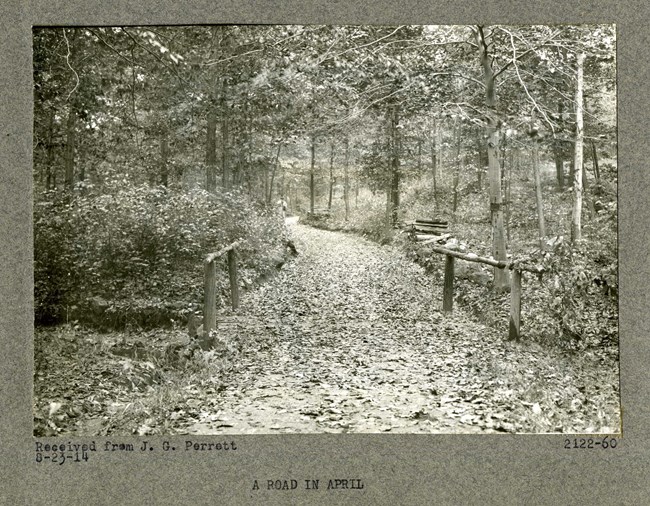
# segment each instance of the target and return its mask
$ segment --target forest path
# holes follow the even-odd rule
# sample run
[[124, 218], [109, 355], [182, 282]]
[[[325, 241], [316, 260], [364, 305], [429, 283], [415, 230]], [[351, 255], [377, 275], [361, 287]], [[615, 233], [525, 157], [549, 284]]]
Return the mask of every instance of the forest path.
[[239, 311], [237, 335], [229, 338], [250, 339], [253, 332], [262, 346], [248, 347], [216, 404], [216, 411], [203, 411], [201, 418], [186, 429], [190, 433], [367, 432], [483, 432], [498, 427], [499, 420], [491, 418], [485, 399], [473, 391], [469, 357], [478, 351], [491, 357], [503, 351], [500, 346], [489, 346], [496, 338], [486, 328], [464, 317], [461, 310], [446, 316], [440, 312], [441, 290], [421, 267], [411, 262], [395, 249], [381, 246], [360, 237], [321, 230], [295, 224], [290, 228], [300, 255], [283, 268], [270, 282], [244, 296]]

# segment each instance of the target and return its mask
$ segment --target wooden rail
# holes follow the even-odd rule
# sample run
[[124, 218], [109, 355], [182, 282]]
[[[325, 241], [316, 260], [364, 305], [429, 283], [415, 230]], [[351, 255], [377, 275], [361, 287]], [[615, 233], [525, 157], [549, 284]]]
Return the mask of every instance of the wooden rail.
[[511, 287], [510, 317], [508, 339], [520, 340], [521, 335], [521, 297], [522, 291], [521, 286], [523, 271], [538, 273], [543, 272], [539, 269], [519, 266], [515, 267], [515, 263], [511, 262], [499, 261], [492, 258], [481, 257], [471, 253], [466, 253], [442, 247], [431, 245], [431, 250], [446, 256], [444, 285], [443, 294], [443, 312], [451, 312], [453, 308], [454, 280], [454, 259], [457, 258], [470, 262], [487, 264], [500, 269], [507, 268], [512, 270]]
[[205, 349], [211, 348], [213, 344], [210, 334], [216, 327], [216, 260], [227, 253], [227, 258], [230, 284], [231, 294], [231, 303], [233, 310], [238, 308], [239, 302], [239, 290], [237, 268], [237, 254], [236, 249], [241, 243], [241, 241], [237, 241], [216, 252], [206, 255], [204, 262], [205, 269], [204, 288], [203, 335], [198, 337], [201, 341], [201, 347]]

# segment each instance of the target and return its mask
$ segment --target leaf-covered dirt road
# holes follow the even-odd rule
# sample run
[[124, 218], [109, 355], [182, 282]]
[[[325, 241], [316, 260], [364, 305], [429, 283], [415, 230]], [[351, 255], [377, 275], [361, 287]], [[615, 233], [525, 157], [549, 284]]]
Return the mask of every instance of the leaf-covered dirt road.
[[618, 395], [608, 390], [598, 373], [598, 357], [581, 358], [580, 375], [574, 371], [575, 362], [533, 345], [507, 343], [492, 331], [469, 318], [457, 307], [452, 315], [440, 313], [441, 288], [417, 266], [391, 247], [384, 247], [355, 236], [320, 230], [292, 224], [292, 233], [300, 254], [264, 286], [244, 296], [239, 312], [238, 325], [219, 331], [231, 334], [222, 338], [249, 341], [219, 398], [205, 404], [196, 418], [187, 420], [182, 432], [207, 434], [218, 433], [343, 432], [473, 433], [478, 432], [600, 431], [603, 427], [593, 425], [593, 420], [612, 418], [597, 416], [587, 404], [597, 395], [605, 396], [598, 409]]

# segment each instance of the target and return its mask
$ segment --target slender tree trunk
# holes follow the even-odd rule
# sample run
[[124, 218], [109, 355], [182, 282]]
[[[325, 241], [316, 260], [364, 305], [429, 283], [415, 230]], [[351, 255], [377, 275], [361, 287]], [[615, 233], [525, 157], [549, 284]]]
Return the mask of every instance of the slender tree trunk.
[[344, 162], [344, 193], [345, 215], [345, 221], [348, 221], [349, 217], [349, 193], [350, 189], [349, 172], [349, 137], [346, 136], [344, 142], [345, 149]]
[[273, 164], [273, 168], [271, 176], [267, 199], [267, 203], [271, 205], [273, 198], [273, 189], [275, 176], [279, 162], [279, 158], [281, 150], [282, 144], [280, 141], [278, 144]]
[[569, 181], [573, 182], [575, 178], [575, 138], [574, 140], [570, 142], [570, 146], [571, 150], [574, 154], [574, 156], [570, 158], [569, 169]]
[[481, 189], [482, 183], [482, 174], [484, 165], [483, 150], [483, 146], [481, 140], [482, 135], [480, 129], [476, 132], [476, 136], [477, 162], [477, 182], [479, 189]]
[[534, 145], [532, 153], [532, 162], [534, 175], [536, 195], [536, 200], [538, 219], [538, 230], [539, 234], [540, 248], [543, 248], [543, 243], [546, 232], [543, 208], [542, 192], [539, 163], [539, 149], [537, 145]]
[[334, 153], [335, 147], [333, 141], [331, 141], [330, 146], [330, 152], [329, 175], [329, 188], [328, 207], [328, 211], [331, 211], [333, 195], [333, 189], [335, 181], [334, 174]]
[[456, 147], [455, 168], [453, 178], [453, 199], [452, 212], [456, 214], [458, 202], [458, 189], [461, 160], [460, 152], [461, 150], [461, 127], [460, 122], [457, 123], [455, 132], [456, 138]]
[[[254, 145], [253, 140], [254, 136], [253, 125], [253, 115], [248, 113], [247, 120], [247, 144], [246, 167], [246, 176], [249, 177], [252, 170], [253, 150]], [[242, 179], [243, 175], [241, 175], [240, 180]], [[284, 184], [284, 178], [283, 181]]]
[[393, 107], [391, 116], [391, 145], [392, 143], [391, 157], [390, 197], [391, 204], [390, 219], [391, 227], [397, 223], [400, 200], [400, 165], [401, 137], [399, 131], [399, 111], [397, 107]]
[[310, 212], [313, 216], [314, 211], [315, 191], [314, 185], [315, 183], [315, 145], [316, 141], [314, 135], [311, 138], [311, 154], [310, 177], [310, 181], [309, 185], [310, 191]]
[[[562, 191], [564, 187], [564, 170], [563, 141], [559, 140], [555, 140], [553, 143], [553, 150], [554, 158], [556, 169], [556, 175], [558, 187], [559, 190]], [[559, 101], [558, 106], [558, 113], [561, 117], [564, 111], [564, 105], [562, 101]]]
[[76, 126], [76, 121], [74, 109], [71, 105], [69, 109], [66, 128], [66, 145], [64, 165], [65, 167], [65, 189], [71, 192], [73, 191], [74, 185], [75, 144], [76, 138], [75, 132]]
[[[492, 257], [500, 261], [506, 261], [506, 245], [502, 199], [500, 166], [498, 158], [499, 140], [498, 119], [496, 109], [496, 103], [495, 80], [488, 51], [488, 46], [481, 26], [475, 31], [480, 60], [483, 70], [483, 74], [486, 93], [487, 119], [486, 131], [488, 160], [488, 175], [490, 187], [490, 200], [492, 231]], [[509, 285], [509, 276], [505, 269], [494, 268], [494, 289], [499, 290], [506, 290]]]
[[435, 148], [436, 154], [436, 167], [438, 179], [438, 181], [442, 187], [444, 182], [443, 160], [444, 156], [443, 143], [443, 129], [441, 124], [438, 124], [436, 130], [436, 144]]
[[216, 192], [217, 182], [217, 176], [216, 172], [217, 168], [217, 137], [216, 133], [217, 125], [217, 112], [212, 106], [208, 112], [207, 121], [206, 154], [206, 190], [212, 193]]
[[280, 164], [281, 172], [280, 193], [281, 198], [284, 199], [288, 196], [288, 192], [285, 192], [285, 176], [286, 170], [285, 166], [281, 165]]
[[438, 163], [437, 150], [437, 144], [436, 140], [437, 134], [437, 124], [435, 119], [433, 123], [433, 128], [431, 134], [431, 165], [432, 175], [433, 191], [434, 203], [436, 211], [439, 209], [438, 197], [437, 178], [437, 167]]
[[[385, 114], [385, 133], [387, 145], [387, 158], [386, 177], [384, 181], [383, 181], [385, 194], [384, 227], [384, 236], [389, 237], [392, 229], [391, 224], [392, 204], [391, 200], [392, 190], [392, 168], [394, 148], [393, 143], [394, 141], [392, 117], [392, 111], [391, 107], [388, 107]], [[381, 151], [377, 149], [377, 153], [381, 153]]]
[[230, 171], [229, 148], [229, 119], [225, 99], [226, 87], [224, 83], [221, 105], [221, 152], [222, 178], [222, 186], [226, 189], [230, 189]]
[[398, 221], [400, 202], [400, 193], [399, 189], [400, 185], [400, 177], [399, 170], [395, 170], [392, 175], [391, 194], [391, 206], [392, 210], [391, 215], [391, 221], [392, 225], [396, 225]]
[[509, 150], [508, 164], [508, 168], [506, 180], [506, 194], [505, 213], [505, 217], [506, 237], [509, 242], [511, 238], [510, 233], [510, 225], [511, 203], [511, 190], [512, 176], [514, 160], [514, 149]]
[[431, 139], [431, 155], [432, 165], [431, 167], [433, 179], [435, 181], [437, 176], [438, 160], [437, 152], [438, 148], [437, 136], [438, 138], [438, 127], [437, 122], [434, 118], [432, 122]]
[[459, 160], [456, 167], [454, 171], [452, 183], [453, 187], [453, 194], [452, 213], [456, 213], [458, 204], [458, 186], [459, 180], [460, 164]]
[[[137, 74], [137, 66], [133, 65], [131, 68], [131, 75], [132, 79], [131, 86], [131, 106], [134, 125], [135, 125], [134, 138], [136, 150], [139, 156], [141, 156], [141, 144], [139, 138], [139, 133], [140, 127], [137, 115], [136, 108], [136, 96]], [[135, 42], [133, 42], [130, 49], [131, 61], [136, 61], [134, 53], [136, 46]]]
[[50, 112], [48, 126], [47, 156], [46, 157], [46, 184], [45, 186], [46, 190], [52, 189], [52, 172], [54, 160], [54, 148], [53, 144], [54, 132], [54, 118], [55, 116], [54, 109], [51, 109]]
[[572, 217], [571, 236], [572, 243], [581, 240], [581, 222], [583, 187], [583, 69], [585, 54], [580, 52], [577, 56], [577, 77], [576, 96], [575, 100], [576, 106], [576, 127], [574, 169], [575, 173], [574, 180], [574, 201]]

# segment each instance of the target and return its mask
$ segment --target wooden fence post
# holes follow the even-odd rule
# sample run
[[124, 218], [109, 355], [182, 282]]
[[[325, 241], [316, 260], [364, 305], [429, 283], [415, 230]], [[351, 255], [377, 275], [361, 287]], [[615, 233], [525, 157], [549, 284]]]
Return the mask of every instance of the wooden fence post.
[[454, 277], [454, 257], [450, 255], [446, 255], [445, 274], [444, 282], [443, 301], [443, 312], [451, 312], [453, 308]]
[[510, 313], [509, 336], [509, 340], [515, 340], [519, 341], [520, 337], [520, 326], [521, 304], [521, 289], [522, 271], [514, 269], [512, 274], [511, 285], [511, 302]]
[[228, 267], [230, 283], [231, 293], [231, 302], [233, 310], [237, 309], [239, 304], [239, 288], [238, 284], [237, 263], [237, 259], [236, 250], [237, 249], [233, 248], [227, 252]]
[[208, 350], [212, 345], [212, 340], [209, 333], [216, 328], [216, 265], [214, 259], [205, 260], [204, 303], [204, 309], [203, 313], [204, 319], [204, 332], [203, 336], [198, 336], [201, 340], [201, 347]]

